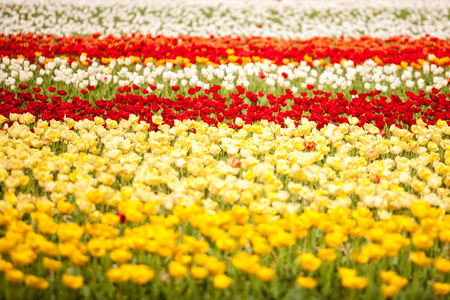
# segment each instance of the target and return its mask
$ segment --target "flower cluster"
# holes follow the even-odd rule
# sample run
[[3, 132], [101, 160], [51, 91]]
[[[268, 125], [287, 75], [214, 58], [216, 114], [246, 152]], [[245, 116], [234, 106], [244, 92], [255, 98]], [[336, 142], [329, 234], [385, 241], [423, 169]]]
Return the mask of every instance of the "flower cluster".
[[[12, 114], [0, 121], [12, 124], [0, 132], [0, 146], [5, 154], [1, 160], [0, 187], [0, 224], [4, 233], [0, 239], [1, 269], [8, 283], [18, 289], [32, 288], [47, 296], [60, 282], [69, 289], [80, 290], [85, 282], [121, 293], [137, 286], [142, 293], [165, 296], [194, 297], [203, 289], [208, 293], [213, 289], [239, 294], [248, 291], [247, 279], [253, 292], [261, 292], [261, 285], [269, 284], [287, 287], [269, 292], [273, 297], [282, 296], [297, 285], [317, 294], [319, 285], [324, 293], [372, 293], [392, 297], [399, 293], [422, 293], [423, 297], [447, 294], [450, 290], [445, 279], [450, 270], [450, 259], [439, 249], [450, 241], [449, 215], [450, 207], [450, 174], [448, 148], [450, 126], [443, 120], [428, 126], [420, 120], [410, 131], [393, 126], [384, 138], [373, 125], [362, 127], [348, 124], [326, 125], [319, 130], [316, 123], [303, 119], [297, 127], [291, 119], [285, 127], [265, 121], [235, 129], [220, 123], [217, 127], [190, 120], [176, 121], [172, 128], [154, 116], [158, 131], [148, 131], [150, 125], [133, 114], [119, 122], [109, 119], [49, 121], [37, 120], [30, 114]], [[165, 289], [162, 284], [172, 279], [180, 283], [178, 290]], [[332, 285], [339, 277], [341, 289]], [[56, 292], [62, 297], [68, 290], [62, 289]], [[92, 296], [107, 291], [91, 290]], [[434, 282], [432, 288], [425, 283], [430, 280]]]
[[[388, 94], [406, 91], [418, 92], [423, 90], [429, 93], [434, 89], [446, 91], [449, 80], [450, 48], [448, 41], [427, 37], [415, 40], [403, 37], [392, 38], [384, 40], [363, 38], [348, 41], [328, 38], [305, 40], [277, 40], [258, 38], [174, 38], [137, 35], [118, 38], [110, 36], [103, 39], [93, 36], [85, 38], [73, 37], [61, 38], [49, 36], [20, 35], [1, 38], [0, 84], [13, 90], [25, 85], [44, 87], [57, 86], [59, 90], [75, 90], [77, 95], [88, 93], [90, 88], [117, 89], [127, 86], [136, 86], [150, 92], [155, 89], [168, 91], [172, 87], [182, 88], [196, 87], [209, 88], [217, 84], [230, 91], [241, 85], [253, 92], [271, 93], [289, 88], [295, 93], [312, 85], [328, 92], [356, 90], [379, 90]], [[108, 97], [102, 93], [99, 97]], [[156, 87], [150, 89], [148, 85]]]

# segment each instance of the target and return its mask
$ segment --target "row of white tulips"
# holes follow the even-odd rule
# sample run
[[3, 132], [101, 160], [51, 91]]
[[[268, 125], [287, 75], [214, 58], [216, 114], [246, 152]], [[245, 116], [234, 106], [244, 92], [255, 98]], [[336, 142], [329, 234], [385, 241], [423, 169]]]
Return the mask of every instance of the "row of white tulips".
[[[389, 88], [392, 92], [398, 89], [407, 90], [413, 90], [418, 89], [430, 92], [432, 88], [442, 89], [447, 86], [450, 76], [450, 70], [437, 65], [432, 62], [424, 62], [422, 69], [417, 70], [410, 66], [405, 68], [392, 64], [378, 65], [372, 60], [368, 60], [360, 65], [356, 65], [351, 61], [346, 61], [342, 64], [335, 64], [323, 67], [318, 60], [313, 62], [313, 68], [303, 61], [297, 67], [293, 64], [278, 66], [265, 59], [264, 63], [257, 62], [244, 65], [225, 64], [214, 67], [194, 64], [183, 69], [174, 67], [172, 63], [167, 63], [163, 66], [158, 66], [153, 63], [148, 63], [144, 66], [140, 64], [132, 64], [130, 59], [119, 59], [108, 64], [101, 64], [97, 59], [88, 67], [83, 67], [79, 62], [73, 62], [70, 66], [65, 59], [56, 58], [51, 62], [47, 62], [43, 69], [40, 64], [31, 64], [27, 59], [11, 59], [3, 56], [0, 66], [0, 84], [13, 90], [20, 84], [32, 84], [41, 85], [45, 78], [47, 84], [51, 85], [60, 82], [72, 87], [85, 88], [89, 85], [94, 87], [112, 84], [122, 86], [135, 84], [143, 88], [153, 83], [159, 90], [168, 85], [173, 86], [200, 86], [206, 89], [215, 84], [219, 84], [230, 91], [239, 85], [249, 88], [251, 82], [264, 82], [270, 89], [283, 88], [291, 88], [295, 93], [299, 88], [305, 89], [309, 83], [320, 89], [328, 88], [346, 90], [362, 83], [365, 89], [376, 89], [386, 92]], [[45, 63], [45, 57], [39, 57], [38, 62]], [[77, 61], [83, 61], [83, 57]]]
[[63, 36], [77, 34], [86, 35], [99, 32], [118, 36], [132, 32], [156, 35], [178, 36], [180, 34], [207, 37], [211, 35], [222, 36], [232, 35], [245, 36], [267, 36], [285, 38], [310, 38], [316, 36], [356, 36], [367, 35], [384, 38], [401, 34], [417, 37], [427, 34], [442, 38], [450, 38], [449, 14], [450, 2], [443, 0], [388, 1], [384, 0], [368, 1], [345, 1], [341, 0], [323, 1], [278, 1], [272, 0], [254, 1], [225, 0], [213, 1], [189, 1], [188, 5], [182, 0], [169, 1], [162, 5], [158, 0], [135, 1], [73, 1], [0, 0], [0, 15], [3, 19], [0, 23], [0, 32], [7, 34], [20, 32], [47, 33]]

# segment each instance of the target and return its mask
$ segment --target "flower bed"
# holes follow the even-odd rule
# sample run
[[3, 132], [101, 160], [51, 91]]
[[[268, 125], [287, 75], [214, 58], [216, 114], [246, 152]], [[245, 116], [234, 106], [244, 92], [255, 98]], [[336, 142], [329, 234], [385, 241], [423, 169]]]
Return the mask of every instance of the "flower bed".
[[[222, 2], [217, 8], [194, 2], [188, 9], [175, 2], [162, 9], [150, 2], [147, 8], [131, 2], [118, 11], [118, 3], [63, 4], [46, 9], [29, 1], [20, 6], [0, 4], [0, 12], [6, 20], [0, 27], [0, 122], [0, 299], [291, 299], [295, 298], [318, 299], [342, 298], [359, 299], [447, 299], [450, 292], [450, 138], [450, 49], [448, 29], [441, 26], [447, 16], [448, 3], [438, 2], [426, 9], [401, 2], [377, 2], [378, 6], [316, 2], [318, 5], [268, 2], [261, 6], [255, 3]], [[328, 38], [313, 35], [321, 30], [309, 28], [319, 19], [336, 25], [322, 31]], [[210, 25], [217, 18], [227, 22], [227, 12], [234, 25], [227, 29]], [[388, 24], [413, 27], [407, 36], [400, 35]], [[364, 17], [366, 24], [383, 19], [385, 28], [361, 25]], [[357, 25], [341, 24], [351, 14]], [[354, 35], [340, 37], [343, 27]], [[185, 22], [190, 22], [185, 32], [177, 31]], [[117, 23], [130, 32], [118, 32]], [[295, 17], [304, 18], [297, 29]], [[166, 20], [168, 24], [156, 26], [159, 20]], [[71, 8], [72, 16], [63, 11]]]

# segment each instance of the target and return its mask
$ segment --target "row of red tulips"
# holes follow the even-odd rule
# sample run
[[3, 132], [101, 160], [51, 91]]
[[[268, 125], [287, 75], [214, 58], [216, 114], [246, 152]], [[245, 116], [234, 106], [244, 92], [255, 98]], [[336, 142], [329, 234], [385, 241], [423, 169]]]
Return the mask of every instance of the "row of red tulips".
[[[0, 114], [7, 116], [11, 113], [30, 113], [38, 118], [62, 120], [66, 117], [76, 120], [100, 117], [118, 120], [133, 114], [150, 123], [153, 115], [161, 115], [167, 125], [173, 125], [175, 120], [183, 120], [188, 119], [201, 120], [213, 126], [220, 122], [225, 122], [234, 127], [236, 118], [240, 118], [248, 124], [262, 120], [266, 120], [283, 124], [286, 117], [298, 122], [303, 117], [316, 122], [319, 128], [329, 123], [347, 123], [351, 117], [358, 117], [360, 126], [371, 122], [381, 129], [394, 124], [410, 126], [416, 123], [417, 118], [422, 118], [427, 124], [433, 124], [438, 120], [450, 120], [450, 94], [446, 95], [435, 89], [429, 94], [422, 91], [417, 94], [408, 91], [403, 95], [382, 96], [380, 91], [372, 91], [365, 93], [350, 92], [351, 97], [347, 98], [341, 93], [332, 94], [308, 86], [310, 90], [295, 95], [288, 88], [283, 95], [276, 96], [272, 94], [254, 93], [239, 86], [228, 96], [221, 92], [221, 87], [216, 85], [209, 89], [190, 88], [186, 97], [179, 93], [169, 98], [157, 96], [158, 91], [148, 94], [154, 87], [140, 89], [138, 86], [120, 88], [112, 100], [84, 100], [79, 97], [68, 96], [65, 91], [52, 88], [44, 89], [35, 87], [31, 93], [26, 86], [22, 84], [24, 91], [16, 93], [0, 88]], [[84, 90], [81, 94], [88, 94], [90, 90]], [[174, 93], [179, 88], [174, 86], [172, 89]]]
[[[55, 37], [51, 35], [35, 35], [29, 34], [8, 35], [0, 34], [0, 56], [14, 57], [21, 55], [33, 62], [36, 56], [36, 52], [46, 57], [62, 56], [73, 57], [86, 53], [88, 58], [115, 58], [131, 56], [140, 57], [144, 62], [146, 58], [175, 60], [180, 57], [187, 58], [191, 63], [195, 63], [198, 57], [205, 58], [202, 62], [210, 62], [218, 64], [230, 61], [240, 63], [251, 61], [269, 59], [278, 64], [284, 64], [288, 62], [305, 60], [305, 55], [312, 59], [329, 59], [330, 63], [339, 63], [342, 59], [353, 60], [356, 64], [375, 58], [383, 63], [392, 63], [400, 65], [402, 61], [409, 63], [427, 59], [429, 53], [439, 58], [448, 58], [450, 54], [450, 41], [427, 36], [417, 39], [401, 36], [384, 39], [367, 37], [353, 38], [346, 40], [342, 38], [318, 37], [306, 40], [294, 39], [287, 40], [257, 37], [213, 37], [208, 38], [192, 37], [171, 37], [136, 34], [118, 37], [111, 36], [101, 37], [97, 34], [87, 37]], [[446, 59], [441, 64], [448, 65], [450, 60]]]

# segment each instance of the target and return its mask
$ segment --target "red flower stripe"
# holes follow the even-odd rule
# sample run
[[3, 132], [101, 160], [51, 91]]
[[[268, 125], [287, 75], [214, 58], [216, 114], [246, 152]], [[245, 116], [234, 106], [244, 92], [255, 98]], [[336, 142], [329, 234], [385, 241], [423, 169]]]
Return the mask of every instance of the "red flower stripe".
[[[62, 120], [66, 117], [76, 120], [87, 119], [93, 120], [96, 116], [117, 120], [128, 118], [131, 113], [139, 116], [141, 121], [145, 121], [153, 125], [153, 130], [158, 127], [150, 120], [155, 113], [163, 117], [166, 124], [173, 125], [175, 120], [202, 120], [211, 125], [216, 125], [220, 122], [225, 122], [233, 126], [236, 118], [240, 118], [247, 124], [262, 120], [266, 120], [282, 124], [287, 117], [297, 121], [304, 117], [317, 123], [319, 128], [329, 123], [349, 123], [349, 117], [358, 117], [360, 126], [369, 123], [374, 123], [379, 129], [395, 124], [410, 126], [416, 123], [417, 118], [422, 118], [427, 124], [435, 124], [439, 119], [450, 121], [450, 95], [445, 95], [436, 90], [429, 95], [422, 91], [418, 94], [405, 92], [406, 100], [402, 99], [396, 94], [389, 97], [381, 96], [379, 91], [372, 91], [368, 93], [359, 93], [352, 91], [353, 98], [347, 99], [340, 92], [333, 98], [331, 93], [316, 90], [301, 93], [301, 97], [295, 97], [288, 88], [284, 94], [277, 97], [271, 94], [265, 95], [261, 93], [255, 94], [238, 85], [236, 93], [231, 93], [229, 99], [219, 94], [220, 86], [215, 86], [210, 89], [200, 90], [194, 90], [192, 96], [186, 97], [179, 94], [173, 99], [159, 97], [154, 94], [146, 95], [127, 93], [122, 89], [123, 94], [117, 93], [113, 100], [96, 100], [91, 103], [78, 97], [73, 97], [71, 102], [63, 102], [59, 92], [55, 92], [50, 98], [40, 93], [20, 92], [16, 94], [0, 87], [0, 113], [6, 117], [11, 113], [24, 113], [28, 112], [39, 118]], [[258, 105], [262, 97], [266, 97], [270, 105]], [[125, 90], [132, 90], [126, 86]]]
[[[450, 41], [428, 36], [417, 39], [402, 36], [383, 39], [367, 37], [344, 39], [343, 38], [317, 37], [308, 40], [292, 39], [279, 39], [256, 37], [214, 37], [206, 38], [181, 36], [177, 38], [136, 34], [121, 37], [107, 36], [103, 38], [96, 35], [88, 37], [56, 37], [49, 35], [36, 35], [30, 34], [0, 35], [0, 56], [17, 57], [19, 54], [33, 62], [37, 52], [48, 58], [56, 56], [70, 56], [69, 62], [73, 61], [75, 57], [87, 52], [87, 58], [118, 58], [124, 56], [135, 56], [143, 59], [147, 58], [175, 60], [180, 57], [187, 58], [192, 63], [198, 62], [198, 57], [207, 59], [199, 62], [209, 62], [219, 64], [223, 61], [241, 63], [249, 59], [269, 59], [278, 64], [285, 64], [289, 62], [297, 62], [305, 60], [305, 55], [312, 59], [324, 59], [329, 58], [330, 63], [339, 63], [342, 59], [352, 60], [358, 64], [370, 59], [377, 58], [377, 62], [399, 64], [403, 61], [410, 63], [418, 63], [427, 58], [428, 54], [433, 54], [440, 58], [450, 57]], [[443, 64], [450, 64], [446, 59]]]

